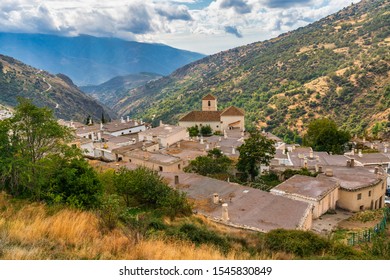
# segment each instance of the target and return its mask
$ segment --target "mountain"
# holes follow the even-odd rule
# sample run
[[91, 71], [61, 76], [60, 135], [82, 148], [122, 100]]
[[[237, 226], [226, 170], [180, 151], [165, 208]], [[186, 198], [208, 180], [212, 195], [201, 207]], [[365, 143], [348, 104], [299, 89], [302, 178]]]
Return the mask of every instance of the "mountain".
[[56, 117], [68, 120], [77, 120], [83, 122], [90, 115], [96, 120], [100, 120], [103, 112], [107, 118], [112, 118], [116, 117], [115, 113], [105, 107], [89, 96], [82, 92], [73, 84], [72, 80], [63, 74], [53, 75], [47, 72], [29, 66], [11, 57], [0, 55], [0, 104], [6, 105], [12, 107], [17, 105], [17, 97], [19, 96], [31, 99], [35, 105], [42, 107], [44, 106], [52, 109]]
[[45, 70], [52, 73], [63, 73], [68, 76], [78, 85], [96, 85], [104, 82], [114, 77], [133, 73], [146, 72], [152, 72], [167, 75], [178, 68], [191, 62], [204, 57], [202, 54], [176, 49], [162, 44], [153, 44], [134, 42], [111, 38], [100, 38], [84, 35], [73, 37], [63, 37], [51, 35], [32, 34], [0, 33], [0, 53], [13, 57], [37, 68]]
[[95, 86], [83, 86], [79, 87], [82, 91], [90, 95], [102, 103], [108, 106], [113, 106], [126, 95], [128, 90], [144, 85], [149, 82], [161, 78], [162, 76], [158, 74], [142, 72], [142, 73], [126, 75], [127, 76], [119, 76], [112, 79], [102, 84]]
[[251, 44], [219, 53], [187, 65], [177, 70], [169, 76], [129, 91], [128, 96], [119, 102], [113, 109], [121, 115], [130, 114], [168, 122], [175, 122], [188, 111], [200, 109], [200, 99], [209, 92], [218, 98], [218, 105], [222, 108], [232, 105], [245, 109], [247, 126], [259, 126], [280, 136], [293, 138], [294, 134], [302, 134], [310, 120], [319, 117], [331, 117], [343, 128], [349, 129], [353, 133], [364, 133], [378, 123], [384, 128], [389, 125], [390, 99], [389, 59], [390, 55], [390, 9], [388, 0], [380, 0], [368, 1], [364, 0], [314, 23], [270, 40]]

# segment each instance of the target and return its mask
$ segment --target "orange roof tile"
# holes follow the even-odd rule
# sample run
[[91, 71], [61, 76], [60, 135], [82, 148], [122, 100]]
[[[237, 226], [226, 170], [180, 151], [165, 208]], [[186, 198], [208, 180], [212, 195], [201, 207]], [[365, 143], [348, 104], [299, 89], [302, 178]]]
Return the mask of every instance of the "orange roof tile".
[[179, 121], [190, 122], [220, 122], [220, 117], [221, 111], [194, 111], [190, 112], [179, 120]]
[[221, 116], [243, 116], [245, 115], [242, 109], [240, 109], [234, 106], [231, 106], [222, 111]]
[[207, 95], [206, 96], [201, 99], [203, 100], [216, 100], [216, 99], [213, 95], [209, 94]]

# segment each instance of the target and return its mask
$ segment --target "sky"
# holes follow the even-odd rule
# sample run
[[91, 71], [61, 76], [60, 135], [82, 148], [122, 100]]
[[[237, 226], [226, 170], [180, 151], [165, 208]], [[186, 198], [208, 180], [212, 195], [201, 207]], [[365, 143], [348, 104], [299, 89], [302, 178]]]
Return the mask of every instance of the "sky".
[[76, 36], [80, 34], [85, 34], [101, 37], [112, 37], [134, 41], [166, 44], [178, 48], [210, 55], [225, 50], [255, 42], [273, 38], [280, 34], [309, 24], [335, 12], [351, 4], [351, 0], [176, 0], [111, 0], [107, 1], [97, 0], [0, 0], [0, 32], [33, 33], [51, 34], [65, 36]]

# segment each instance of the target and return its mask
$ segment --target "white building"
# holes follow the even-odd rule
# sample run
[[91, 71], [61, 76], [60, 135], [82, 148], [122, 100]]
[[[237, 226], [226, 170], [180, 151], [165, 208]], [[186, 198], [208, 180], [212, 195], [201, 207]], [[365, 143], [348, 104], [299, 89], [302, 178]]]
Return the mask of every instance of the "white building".
[[189, 139], [189, 134], [186, 128], [178, 126], [171, 125], [163, 124], [158, 127], [147, 130], [139, 133], [139, 141], [150, 141], [159, 143], [160, 148], [166, 148], [180, 141]]

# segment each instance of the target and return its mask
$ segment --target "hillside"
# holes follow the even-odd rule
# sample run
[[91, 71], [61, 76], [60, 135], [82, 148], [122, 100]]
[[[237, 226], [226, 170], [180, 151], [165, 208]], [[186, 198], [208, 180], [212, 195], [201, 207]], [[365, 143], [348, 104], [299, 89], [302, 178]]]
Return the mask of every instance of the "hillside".
[[302, 133], [311, 119], [323, 116], [331, 117], [343, 128], [349, 129], [353, 133], [361, 133], [372, 128], [378, 122], [384, 122], [384, 127], [388, 126], [390, 109], [390, 79], [389, 75], [390, 39], [390, 9], [388, 0], [361, 1], [317, 22], [267, 41], [255, 43], [216, 54], [182, 67], [169, 76], [128, 92], [128, 96], [120, 101], [113, 109], [121, 114], [142, 115], [151, 119], [154, 115], [156, 120], [161, 119], [166, 122], [175, 122], [186, 112], [200, 109], [200, 98], [209, 93], [215, 95], [221, 108], [233, 105], [246, 109], [247, 126], [257, 125], [281, 136]]
[[0, 55], [0, 104], [6, 105], [11, 107], [17, 105], [17, 97], [20, 96], [31, 99], [35, 105], [42, 107], [45, 106], [53, 110], [56, 117], [69, 120], [71, 119], [84, 122], [88, 115], [93, 116], [97, 121], [101, 118], [103, 111], [108, 118], [108, 116], [115, 117], [114, 113], [89, 96], [80, 91], [72, 82], [69, 78], [64, 75], [60, 74], [56, 76], [44, 71], [36, 69], [10, 57]]
[[68, 76], [78, 85], [96, 85], [104, 82], [114, 77], [133, 73], [146, 72], [152, 72], [167, 75], [178, 68], [188, 63], [204, 57], [204, 55], [187, 51], [177, 49], [161, 44], [153, 44], [133, 42], [112, 38], [99, 38], [85, 35], [74, 37], [63, 37], [51, 35], [35, 34], [26, 34], [0, 33], [0, 53], [13, 57], [37, 68], [45, 70], [52, 73], [63, 73]]
[[126, 95], [128, 90], [144, 85], [148, 82], [154, 80], [161, 78], [161, 75], [153, 73], [144, 73], [132, 74], [124, 76], [119, 76], [99, 85], [93, 86], [83, 86], [79, 87], [82, 91], [90, 95], [99, 101], [108, 106], [113, 106], [121, 99]]

